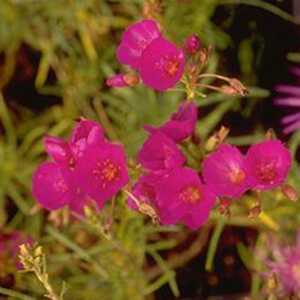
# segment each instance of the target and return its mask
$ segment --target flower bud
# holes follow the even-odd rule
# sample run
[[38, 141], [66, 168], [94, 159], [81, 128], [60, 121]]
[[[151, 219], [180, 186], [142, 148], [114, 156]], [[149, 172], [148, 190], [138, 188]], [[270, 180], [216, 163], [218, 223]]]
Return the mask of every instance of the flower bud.
[[133, 87], [131, 86], [135, 86], [139, 84], [140, 80], [140, 77], [139, 79], [138, 75], [132, 73], [128, 73], [123, 76], [123, 79], [126, 84], [127, 85]]
[[288, 184], [284, 184], [281, 188], [282, 193], [290, 200], [295, 202], [296, 201], [298, 200], [299, 196], [296, 190], [295, 189], [295, 188]]
[[192, 54], [192, 55], [199, 51], [201, 47], [201, 43], [200, 38], [195, 34], [190, 35], [192, 36], [187, 37], [186, 41], [185, 42], [184, 47], [187, 53]]

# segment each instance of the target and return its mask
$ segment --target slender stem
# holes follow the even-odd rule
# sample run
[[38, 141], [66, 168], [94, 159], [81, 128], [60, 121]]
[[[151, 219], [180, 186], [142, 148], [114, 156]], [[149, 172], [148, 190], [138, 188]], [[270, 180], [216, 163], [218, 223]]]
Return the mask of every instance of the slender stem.
[[106, 132], [109, 138], [113, 140], [118, 140], [118, 136], [115, 131], [106, 113], [101, 100], [100, 97], [101, 96], [96, 96], [93, 101], [94, 106], [97, 113], [99, 117], [100, 121]]
[[40, 269], [41, 268], [35, 267], [33, 270], [33, 271], [40, 282], [42, 283], [48, 294], [47, 297], [51, 299], [52, 300], [61, 300], [61, 298], [57, 295], [56, 294], [53, 289], [49, 282], [48, 278], [48, 274], [46, 273], [42, 273]]
[[299, 20], [298, 22], [294, 17], [272, 4], [259, 0], [220, 0], [218, 4], [225, 5], [238, 5], [242, 4], [257, 7], [265, 10], [278, 16], [287, 21], [294, 23], [299, 24]]
[[10, 289], [5, 289], [7, 288], [0, 287], [0, 294], [11, 297], [14, 299], [27, 300], [33, 300], [36, 299], [32, 297], [21, 293]]
[[212, 236], [210, 241], [207, 255], [206, 259], [205, 268], [207, 271], [211, 271], [213, 267], [213, 262], [217, 248], [218, 242], [220, 238], [224, 228], [225, 224], [225, 218], [223, 217], [221, 217], [215, 228]]
[[212, 90], [216, 91], [221, 92], [220, 88], [218, 88], [218, 87], [206, 84], [198, 83], [197, 86], [198, 87], [206, 88]]
[[215, 78], [226, 81], [227, 82], [231, 81], [230, 80], [230, 79], [224, 76], [216, 74], [208, 73], [204, 73], [206, 74], [202, 74], [198, 76], [199, 79], [206, 78]]

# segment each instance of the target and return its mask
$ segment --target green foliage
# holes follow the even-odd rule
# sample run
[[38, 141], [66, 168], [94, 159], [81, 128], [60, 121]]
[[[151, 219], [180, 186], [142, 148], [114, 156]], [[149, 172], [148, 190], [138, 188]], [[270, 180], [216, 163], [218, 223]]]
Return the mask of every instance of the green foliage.
[[[17, 229], [24, 230], [43, 246], [47, 257], [49, 279], [56, 291], [61, 289], [62, 281], [66, 282], [65, 299], [139, 300], [145, 298], [167, 283], [175, 296], [180, 294], [175, 279], [175, 269], [200, 252], [202, 248], [196, 248], [196, 253], [187, 251], [176, 262], [163, 259], [162, 252], [170, 250], [189, 237], [189, 233], [178, 227], [161, 227], [153, 225], [141, 215], [128, 211], [125, 206], [126, 195], [122, 194], [102, 212], [101, 216], [92, 211], [86, 220], [75, 218], [64, 211], [50, 215], [42, 211], [37, 211], [31, 193], [31, 175], [39, 163], [46, 158], [41, 140], [45, 134], [67, 137], [74, 124], [74, 119], [81, 116], [99, 121], [105, 129], [108, 137], [123, 142], [131, 161], [144, 139], [143, 123], [158, 124], [167, 119], [184, 96], [183, 90], [173, 90], [161, 95], [143, 86], [113, 90], [108, 90], [104, 84], [104, 79], [118, 69], [115, 57], [115, 49], [123, 29], [131, 22], [140, 18], [144, 1], [64, 0], [1, 0], [0, 5], [0, 53], [4, 56], [0, 68], [0, 197], [0, 226], [8, 230]], [[202, 0], [183, 1], [167, 0], [163, 4], [161, 20], [167, 35], [181, 44], [188, 34], [195, 32], [200, 35], [205, 45], [212, 45], [215, 49], [208, 67], [209, 73], [220, 69], [219, 58], [223, 51], [232, 45], [232, 41], [225, 28], [216, 26], [211, 19], [218, 5], [236, 1]], [[251, 86], [249, 95], [243, 99], [214, 93], [204, 99], [197, 95], [196, 100], [201, 109], [209, 111], [201, 116], [197, 126], [197, 133], [205, 141], [220, 125], [225, 115], [230, 111], [238, 112], [246, 118], [253, 112], [256, 103], [268, 96], [268, 92], [256, 87], [256, 77], [252, 66], [256, 58], [252, 45], [254, 39], [250, 37], [239, 44], [239, 59], [243, 76]], [[209, 247], [207, 268], [212, 269], [214, 255], [222, 229], [227, 224], [255, 227], [263, 231], [274, 231], [279, 227], [290, 228], [300, 225], [299, 205], [288, 201], [278, 192], [263, 196], [265, 214], [253, 222], [246, 215], [254, 200], [249, 196], [244, 201], [233, 206], [231, 219], [221, 219], [217, 212], [212, 213], [211, 225], [217, 224]], [[20, 47], [25, 45], [36, 53], [38, 66], [34, 80], [35, 87], [40, 95], [52, 95], [61, 99], [61, 104], [50, 106], [38, 112], [22, 106], [8, 96], [4, 99], [5, 87], [14, 79]], [[45, 291], [35, 277], [29, 274], [17, 273], [14, 289], [0, 288], [0, 294], [7, 295], [12, 299], [42, 299]], [[229, 141], [238, 145], [248, 145], [263, 138], [261, 124], [257, 124], [254, 131], [244, 136], [231, 137]], [[295, 165], [290, 180], [298, 187], [299, 168]], [[291, 148], [295, 152], [300, 141], [298, 133], [291, 140]], [[238, 245], [242, 258], [249, 255], [244, 245]], [[208, 234], [199, 237], [203, 248]], [[154, 266], [149, 265], [146, 256], [153, 260]], [[194, 149], [187, 149], [190, 156], [191, 161]], [[277, 10], [272, 10], [276, 14], [288, 18]], [[222, 65], [222, 69], [226, 74], [226, 65]], [[118, 221], [110, 225], [112, 218]], [[105, 234], [108, 226], [110, 235]]]

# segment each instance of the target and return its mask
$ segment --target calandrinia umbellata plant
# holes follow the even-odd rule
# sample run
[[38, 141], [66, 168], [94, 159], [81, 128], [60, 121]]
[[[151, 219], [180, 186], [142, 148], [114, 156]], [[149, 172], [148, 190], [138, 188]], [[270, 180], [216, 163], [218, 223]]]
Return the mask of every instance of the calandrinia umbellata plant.
[[[2, 0], [0, 4], [0, 49], [1, 53], [0, 100], [0, 284], [0, 293], [12, 299], [43, 299], [45, 294], [49, 299], [152, 299], [156, 290], [167, 284], [176, 297], [180, 294], [175, 271], [199, 255], [206, 256], [205, 267], [207, 274], [213, 274], [217, 244], [225, 225], [235, 225], [255, 228], [258, 235], [256, 245], [237, 243], [236, 247], [241, 258], [252, 274], [251, 295], [259, 299], [265, 295], [283, 295], [282, 278], [274, 276], [277, 270], [270, 264], [272, 253], [261, 255], [262, 247], [269, 246], [266, 236], [271, 232], [281, 237], [293, 232], [300, 225], [298, 204], [286, 199], [297, 200], [293, 186], [298, 187], [299, 169], [294, 159], [297, 140], [290, 147], [256, 127], [253, 134], [244, 136], [228, 135], [229, 128], [219, 127], [226, 112], [234, 110], [247, 115], [255, 102], [269, 93], [256, 87], [256, 75], [250, 67], [256, 64], [247, 60], [253, 56], [252, 39], [244, 40], [239, 46], [239, 57], [243, 79], [249, 86], [249, 94], [239, 80], [215, 73], [228, 74], [227, 65], [218, 63], [222, 53], [232, 43], [225, 23], [217, 27], [211, 18], [220, 1], [74, 1], [70, 4], [64, 1], [20, 1]], [[24, 93], [22, 103], [31, 100], [38, 107], [49, 107], [37, 113], [21, 106], [10, 94], [10, 84], [20, 80], [22, 85], [15, 88], [23, 92], [23, 83], [32, 84], [39, 93], [38, 99]], [[116, 52], [111, 45], [119, 38], [119, 32], [128, 24]], [[295, 258], [286, 270], [297, 271]], [[143, 10], [144, 21], [133, 23]], [[233, 13], [236, 7], [224, 2]], [[276, 289], [269, 290], [275, 277]], [[45, 149], [50, 158], [45, 162]], [[201, 40], [193, 32], [201, 33]]]
[[[212, 237], [214, 244], [230, 214], [243, 212], [234, 212], [234, 204], [246, 207], [249, 220], [261, 222], [276, 230], [278, 225], [262, 210], [264, 193], [274, 193], [279, 187], [284, 198], [294, 200], [297, 196], [293, 187], [287, 183], [287, 178], [292, 165], [292, 155], [287, 147], [269, 132], [263, 139], [242, 150], [226, 141], [229, 131], [225, 126], [206, 140], [195, 131], [198, 118], [198, 108], [195, 99], [196, 95], [204, 97], [203, 88], [213, 90], [222, 94], [246, 96], [247, 90], [238, 79], [206, 72], [206, 65], [210, 55], [210, 50], [203, 47], [199, 38], [194, 34], [188, 37], [182, 47], [178, 47], [163, 36], [161, 26], [153, 19], [146, 19], [129, 26], [123, 34], [121, 42], [117, 50], [117, 57], [120, 63], [130, 66], [129, 72], [115, 75], [107, 79], [107, 84], [113, 88], [134, 87], [142, 83], [150, 88], [162, 92], [178, 88], [185, 92], [178, 108], [165, 123], [156, 126], [143, 124], [148, 137], [134, 158], [128, 158], [125, 149], [120, 142], [108, 139], [104, 127], [100, 123], [84, 118], [79, 119], [68, 140], [49, 135], [44, 138], [44, 146], [51, 160], [40, 165], [34, 173], [32, 191], [40, 206], [54, 213], [65, 212], [76, 222], [84, 223], [97, 230], [103, 237], [103, 248], [107, 242], [118, 251], [128, 251], [118, 233], [123, 218], [127, 215], [144, 215], [139, 224], [152, 221], [154, 227], [172, 231], [173, 226], [185, 225], [189, 230], [203, 231], [213, 219], [220, 220]], [[43, 284], [49, 298], [62, 299], [64, 292], [57, 294], [50, 285], [47, 275], [41, 271], [41, 249], [23, 245], [20, 257], [26, 271], [32, 271]], [[95, 271], [107, 281], [113, 275], [111, 271], [95, 262]], [[54, 229], [50, 227], [49, 232], [74, 249], [79, 249], [71, 241], [67, 241]], [[211, 242], [206, 264], [207, 270], [211, 269], [214, 250]], [[174, 294], [179, 294], [174, 279], [170, 274], [169, 282]], [[162, 269], [167, 268], [156, 254], [149, 250]], [[82, 258], [88, 262], [94, 261], [89, 254], [81, 254]], [[206, 78], [214, 78], [213, 83], [204, 83]], [[140, 297], [147, 294], [141, 288]], [[187, 230], [182, 227], [175, 227], [179, 230]], [[110, 211], [107, 218], [106, 210]], [[141, 282], [141, 287], [147, 282]], [[150, 284], [149, 291], [153, 291]]]

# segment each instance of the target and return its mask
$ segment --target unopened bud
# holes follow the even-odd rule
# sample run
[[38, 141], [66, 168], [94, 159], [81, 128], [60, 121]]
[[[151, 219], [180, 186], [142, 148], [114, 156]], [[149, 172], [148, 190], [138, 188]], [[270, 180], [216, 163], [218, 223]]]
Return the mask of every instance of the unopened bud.
[[230, 130], [227, 127], [223, 126], [219, 129], [219, 131], [213, 134], [207, 141], [205, 145], [205, 147], [206, 151], [210, 152], [216, 149], [218, 145], [219, 145], [224, 142], [224, 141], [228, 135]]
[[212, 50], [212, 48], [210, 45], [207, 49], [205, 48], [201, 48], [199, 54], [199, 61], [200, 65], [204, 65], [208, 60], [209, 57]]
[[222, 215], [226, 216], [230, 216], [230, 209], [231, 201], [228, 199], [223, 198], [221, 199], [220, 200], [219, 206], [218, 210], [219, 208], [219, 213]]
[[229, 81], [231, 87], [236, 90], [237, 93], [243, 96], [247, 95], [248, 94], [248, 90], [247, 89], [239, 80], [235, 78], [231, 78]]
[[290, 200], [295, 202], [296, 201], [298, 200], [299, 196], [296, 190], [295, 189], [295, 188], [288, 184], [284, 184], [281, 188], [282, 193]]
[[130, 73], [123, 75], [123, 79], [126, 84], [126, 85], [131, 86], [135, 86], [139, 84], [140, 80], [138, 76], [138, 75]]
[[228, 85], [222, 85], [220, 88], [221, 93], [228, 95], [237, 95], [238, 93], [234, 88]]
[[276, 134], [274, 130], [275, 129], [269, 128], [271, 129], [268, 129], [265, 135], [265, 138], [268, 140], [276, 139]]
[[199, 37], [195, 34], [190, 35], [192, 36], [187, 37], [184, 44], [184, 49], [185, 49], [187, 53], [192, 54], [192, 55], [196, 53], [200, 50], [201, 46], [201, 42]]
[[259, 216], [262, 210], [261, 211], [261, 206], [259, 205], [255, 205], [257, 206], [252, 207], [249, 212], [248, 215], [248, 217], [252, 219], [253, 218], [255, 218]]

